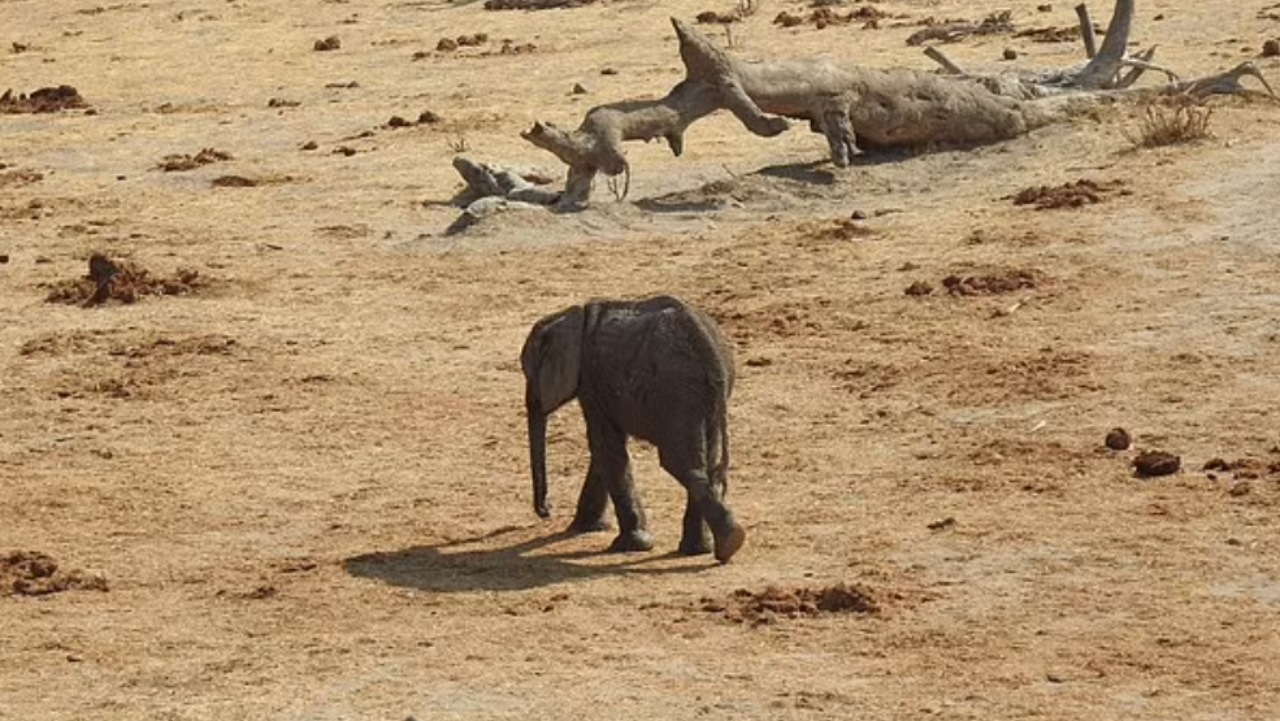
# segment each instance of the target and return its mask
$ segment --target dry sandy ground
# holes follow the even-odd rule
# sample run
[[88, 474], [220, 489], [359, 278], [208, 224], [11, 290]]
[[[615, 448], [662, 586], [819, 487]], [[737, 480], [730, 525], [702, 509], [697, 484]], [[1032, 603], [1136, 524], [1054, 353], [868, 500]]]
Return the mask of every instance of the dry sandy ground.
[[[681, 76], [668, 16], [732, 8], [708, 3], [626, 1], [537, 13], [484, 11], [479, 3], [252, 0], [184, 1], [0, 0], [3, 84], [20, 91], [68, 82], [98, 111], [0, 117], [0, 388], [0, 554], [33, 550], [105, 579], [109, 589], [0, 597], [0, 719], [669, 719], [1271, 719], [1280, 718], [1280, 433], [1280, 245], [1280, 109], [1264, 102], [1219, 101], [1210, 141], [1133, 153], [1122, 131], [1136, 126], [1129, 110], [1049, 128], [999, 146], [829, 167], [821, 139], [801, 129], [764, 141], [719, 115], [693, 126], [679, 160], [657, 144], [628, 147], [636, 172], [630, 198], [571, 217], [512, 215], [450, 238], [453, 145], [477, 159], [562, 170], [517, 135], [537, 118], [571, 126], [592, 103], [662, 93]], [[673, 556], [683, 494], [643, 447], [633, 453], [659, 547], [648, 555], [602, 556], [609, 536], [560, 537], [587, 463], [577, 410], [556, 417], [550, 450], [556, 518], [540, 523], [530, 510], [518, 350], [535, 318], [588, 296], [679, 293], [711, 310], [738, 345], [741, 379], [731, 409], [731, 500], [750, 537], [730, 565]], [[1251, 3], [1141, 2], [1134, 39], [1186, 73], [1206, 73], [1254, 56], [1280, 25]], [[793, 5], [768, 4], [734, 33], [743, 54], [825, 53], [870, 64], [930, 68], [902, 27], [777, 28], [770, 18]], [[51, 285], [79, 277], [96, 250], [166, 275], [188, 267], [206, 282], [194, 294], [88, 308], [44, 302]], [[875, 612], [752, 612], [738, 591], [818, 589], [849, 583], [878, 605]], [[1020, 28], [1074, 23], [1067, 4], [885, 1], [880, 8], [903, 15], [972, 18], [1007, 7]], [[994, 68], [1006, 46], [1028, 67], [1074, 62], [1080, 48], [995, 35], [947, 47], [963, 65]], [[1096, 205], [1051, 211], [1013, 205], [1008, 196], [1026, 187], [1087, 179], [1120, 184]], [[940, 281], [949, 275], [1023, 278], [1004, 294], [951, 295]], [[1139, 448], [1180, 454], [1180, 474], [1137, 480], [1130, 465]], [[162, 158], [208, 147], [233, 157], [189, 171], [160, 172]], [[1132, 431], [1137, 449], [1111, 453], [1101, 442], [1113, 425]], [[487, 33], [484, 46], [436, 53], [438, 38]], [[444, 120], [397, 130], [382, 125], [430, 109]], [[223, 174], [262, 181], [257, 187], [212, 187]], [[1246, 461], [1237, 470], [1201, 471], [1212, 457]], [[316, 53], [311, 44], [333, 34], [343, 47]], [[502, 38], [535, 51], [501, 55]], [[930, 296], [903, 293], [916, 281], [932, 285]]]

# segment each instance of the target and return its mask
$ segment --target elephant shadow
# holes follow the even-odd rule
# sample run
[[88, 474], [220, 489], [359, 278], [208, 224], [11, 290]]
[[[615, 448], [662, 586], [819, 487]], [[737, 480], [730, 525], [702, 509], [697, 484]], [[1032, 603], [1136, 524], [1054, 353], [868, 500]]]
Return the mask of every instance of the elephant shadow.
[[507, 527], [475, 537], [429, 546], [416, 546], [394, 551], [376, 551], [348, 558], [343, 563], [344, 569], [352, 576], [375, 579], [396, 586], [440, 593], [478, 591], [521, 591], [576, 580], [629, 574], [658, 575], [697, 573], [708, 568], [706, 560], [675, 566], [667, 565], [653, 566], [654, 562], [672, 559], [676, 554], [615, 555], [607, 558], [617, 560], [606, 564], [574, 563], [578, 559], [602, 557], [603, 551], [573, 551], [560, 553], [529, 555], [534, 551], [576, 536], [566, 532], [524, 540], [500, 547], [487, 547], [470, 550], [449, 550], [502, 536], [519, 533], [522, 529]]

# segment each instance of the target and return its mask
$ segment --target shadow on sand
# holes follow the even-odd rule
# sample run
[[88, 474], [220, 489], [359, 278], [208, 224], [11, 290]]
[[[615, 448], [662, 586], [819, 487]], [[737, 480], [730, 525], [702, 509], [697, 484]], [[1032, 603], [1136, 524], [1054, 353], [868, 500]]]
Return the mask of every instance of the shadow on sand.
[[615, 555], [607, 558], [616, 560], [606, 565], [572, 563], [577, 559], [601, 557], [609, 537], [600, 533], [601, 549], [554, 554], [527, 555], [534, 551], [577, 536], [564, 532], [522, 541], [506, 546], [449, 552], [448, 549], [520, 532], [526, 529], [504, 528], [477, 537], [430, 546], [418, 546], [396, 551], [367, 553], [347, 559], [342, 565], [353, 576], [376, 579], [395, 586], [439, 592], [492, 591], [525, 590], [577, 579], [630, 574], [655, 575], [693, 573], [703, 571], [713, 562], [708, 555], [678, 566], [650, 564], [681, 557], [674, 554]]

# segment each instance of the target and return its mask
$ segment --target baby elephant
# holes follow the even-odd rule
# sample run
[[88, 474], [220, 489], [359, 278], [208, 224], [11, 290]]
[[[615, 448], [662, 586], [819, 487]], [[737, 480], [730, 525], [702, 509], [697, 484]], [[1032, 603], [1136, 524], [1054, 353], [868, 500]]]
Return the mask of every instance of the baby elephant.
[[688, 494], [679, 551], [690, 556], [712, 551], [707, 526], [714, 538], [714, 558], [725, 563], [741, 548], [746, 534], [724, 502], [728, 462], [726, 408], [735, 375], [731, 350], [710, 317], [676, 297], [662, 296], [634, 301], [594, 300], [545, 317], [534, 324], [520, 355], [526, 382], [526, 402], [535, 512], [549, 518], [546, 473], [546, 427], [548, 415], [576, 397], [585, 420], [591, 457], [588, 474], [570, 531], [602, 531], [608, 502], [612, 498], [620, 530], [609, 551], [646, 551], [654, 546], [631, 475], [627, 445], [628, 435], [648, 441], [658, 448], [661, 466], [684, 486]]

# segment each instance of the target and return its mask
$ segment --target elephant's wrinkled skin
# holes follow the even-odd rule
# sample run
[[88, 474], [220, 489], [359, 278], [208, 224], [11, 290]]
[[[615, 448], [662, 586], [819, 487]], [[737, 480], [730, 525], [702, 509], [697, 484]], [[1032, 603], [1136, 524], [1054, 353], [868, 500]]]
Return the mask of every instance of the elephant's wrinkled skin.
[[679, 552], [691, 555], [713, 550], [718, 561], [727, 562], [743, 543], [745, 534], [724, 502], [728, 461], [726, 410], [734, 379], [733, 353], [710, 317], [676, 297], [662, 296], [633, 301], [595, 300], [544, 317], [533, 326], [520, 355], [526, 382], [526, 402], [535, 510], [542, 517], [548, 517], [546, 474], [546, 424], [549, 414], [576, 397], [586, 422], [591, 461], [571, 530], [582, 532], [602, 529], [609, 498], [613, 501], [620, 531], [610, 551], [650, 550], [653, 545], [643, 510], [634, 488], [626, 445], [629, 435], [655, 444], [662, 466], [684, 486], [688, 495]]

